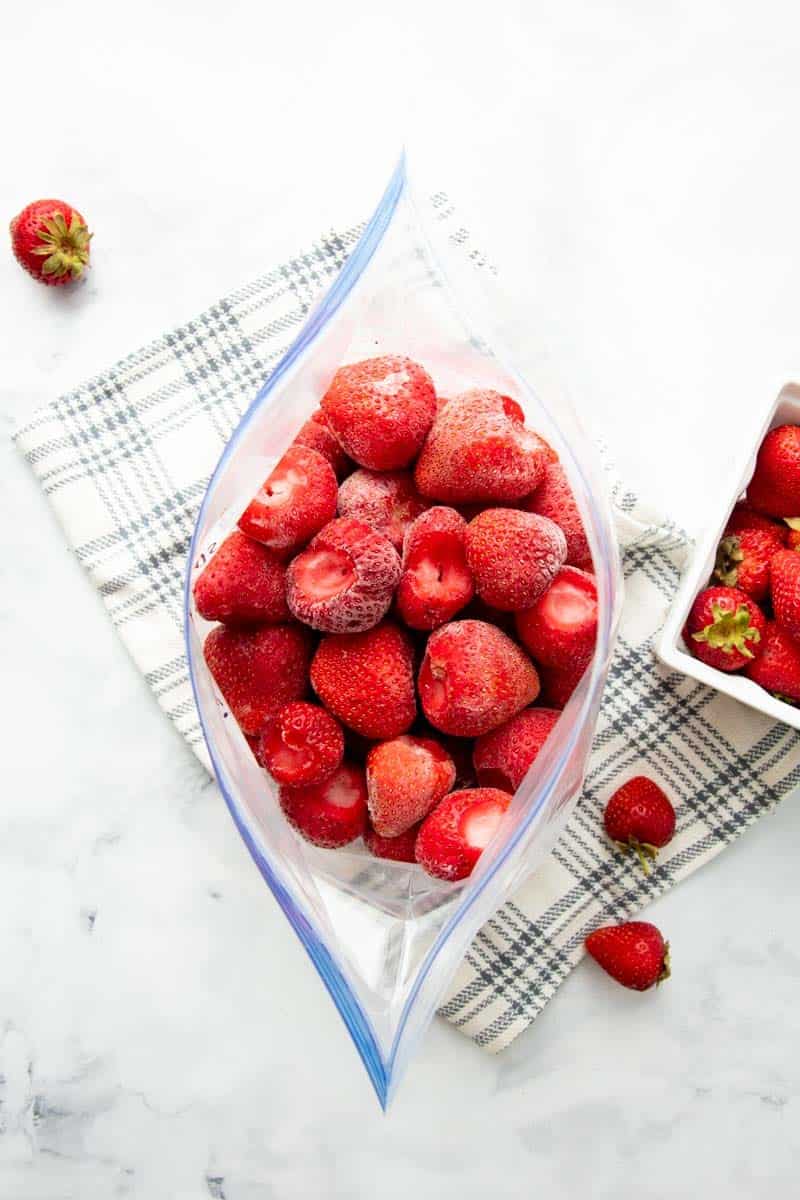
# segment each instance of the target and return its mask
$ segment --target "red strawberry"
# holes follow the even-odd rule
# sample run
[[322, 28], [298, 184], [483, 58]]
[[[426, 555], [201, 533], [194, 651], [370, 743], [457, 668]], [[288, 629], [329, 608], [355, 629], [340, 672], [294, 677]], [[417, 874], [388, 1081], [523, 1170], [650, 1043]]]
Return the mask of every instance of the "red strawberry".
[[429, 722], [443, 732], [463, 737], [480, 735], [498, 726], [535, 700], [540, 688], [536, 669], [521, 649], [495, 626], [480, 621], [464, 620], [447, 624], [430, 635], [419, 676], [419, 690], [423, 709]]
[[588, 664], [579, 660], [572, 664], [558, 668], [541, 665], [537, 667], [540, 678], [541, 688], [540, 701], [544, 704], [563, 711], [587, 670]]
[[294, 786], [302, 786], [320, 783], [338, 768], [344, 756], [344, 740], [341, 726], [326, 710], [314, 704], [297, 701], [285, 705], [270, 722], [261, 734], [257, 757], [278, 783]]
[[357, 470], [344, 481], [339, 489], [338, 510], [341, 516], [354, 518], [364, 522], [390, 540], [398, 550], [402, 551], [405, 532], [414, 520], [427, 508], [427, 503], [417, 494], [412, 475], [407, 471], [390, 471], [381, 473], [361, 468]]
[[336, 515], [337, 479], [330, 464], [320, 453], [301, 445], [294, 445], [288, 449], [240, 518], [238, 524], [241, 531], [283, 556], [287, 556], [306, 542]]
[[661, 788], [652, 780], [644, 776], [637, 776], [630, 779], [618, 788], [609, 800], [604, 813], [604, 822], [606, 833], [622, 850], [633, 849], [637, 854], [645, 873], [649, 874], [648, 858], [655, 859], [658, 849], [666, 845], [674, 835], [676, 823], [675, 811], [669, 799]]
[[728, 672], [739, 670], [760, 653], [765, 624], [764, 614], [746, 593], [734, 588], [720, 587], [709, 587], [700, 592], [693, 603], [684, 631], [684, 640], [691, 653], [710, 666]]
[[379, 744], [371, 749], [366, 759], [366, 773], [370, 821], [376, 832], [385, 837], [396, 837], [421, 821], [453, 786], [456, 772], [453, 761], [440, 744], [431, 739], [405, 735]]
[[768, 592], [770, 580], [770, 560], [783, 546], [779, 526], [769, 530], [749, 528], [735, 534], [726, 535], [719, 543], [713, 577], [727, 587], [737, 587], [758, 602], [762, 601]]
[[747, 504], [757, 511], [777, 518], [800, 516], [800, 426], [784, 425], [772, 429], [767, 433], [760, 447], [753, 476], [747, 488]]
[[781, 541], [785, 542], [787, 531], [785, 525], [755, 512], [744, 502], [740, 501], [734, 506], [727, 523], [723, 536], [742, 533], [746, 530], [759, 530], [774, 533]]
[[352, 468], [353, 464], [344, 451], [330, 429], [322, 409], [318, 408], [301, 428], [292, 445], [301, 445], [314, 450], [322, 455], [330, 464], [338, 480], [344, 479]]
[[592, 570], [592, 557], [582, 519], [564, 470], [558, 460], [547, 463], [541, 482], [524, 503], [525, 511], [537, 513], [555, 522], [562, 530], [565, 536], [567, 549], [566, 563], [587, 570]]
[[758, 657], [747, 665], [744, 672], [749, 678], [778, 698], [793, 703], [800, 703], [800, 643], [774, 621], [769, 621], [762, 639], [762, 650]]
[[397, 737], [410, 729], [416, 715], [413, 669], [413, 647], [408, 634], [390, 621], [386, 621], [363, 633], [326, 636], [322, 639], [311, 664], [311, 682], [320, 699], [335, 716], [355, 732], [369, 738], [386, 739]]
[[289, 609], [300, 620], [318, 630], [334, 633], [355, 633], [374, 627], [387, 612], [400, 576], [400, 558], [387, 538], [363, 522], [350, 518], [341, 518], [328, 523], [289, 565], [286, 577], [286, 596]]
[[577, 568], [568, 566], [561, 569], [550, 587], [532, 607], [516, 615], [516, 625], [519, 638], [538, 664], [561, 670], [568, 669], [573, 673], [585, 669], [593, 655], [597, 633], [598, 609], [596, 583], [592, 575]]
[[404, 546], [401, 578], [397, 593], [397, 606], [401, 617], [413, 629], [430, 630], [446, 622], [472, 598], [473, 580], [466, 561], [465, 541], [466, 523], [454, 509], [436, 505], [418, 517], [407, 531]]
[[307, 689], [310, 636], [301, 626], [287, 624], [268, 626], [253, 630], [239, 630], [223, 626], [215, 627], [208, 635], [204, 644], [205, 661], [234, 718], [246, 734], [257, 735], [283, 705], [302, 696]]
[[285, 597], [285, 568], [279, 558], [269, 549], [235, 530], [221, 545], [195, 582], [193, 591], [196, 607], [201, 616], [207, 620], [238, 624], [287, 621], [289, 614]]
[[320, 847], [335, 848], [348, 844], [363, 834], [367, 824], [366, 785], [362, 769], [345, 761], [333, 773], [320, 783], [299, 787], [280, 786], [279, 801], [284, 813], [292, 826], [307, 840]]
[[431, 426], [436, 410], [435, 388], [426, 371], [418, 364], [403, 356], [382, 356], [339, 368], [322, 400], [322, 406], [333, 432], [348, 455], [362, 466], [377, 470], [388, 470], [406, 466], [416, 457]]
[[50, 286], [60, 286], [80, 278], [89, 262], [91, 237], [84, 219], [77, 209], [58, 199], [43, 199], [28, 205], [10, 223], [12, 250], [20, 265], [36, 279]]
[[548, 448], [537, 435], [525, 428], [522, 410], [515, 401], [494, 391], [476, 389], [454, 397], [439, 412], [414, 469], [416, 485], [422, 495], [445, 503], [454, 504], [488, 501], [515, 501], [531, 492], [541, 480], [548, 458]]
[[490, 787], [514, 793], [538, 755], [561, 715], [560, 711], [547, 708], [527, 708], [497, 728], [478, 738], [474, 744], [473, 758], [479, 786]]
[[496, 609], [512, 611], [529, 608], [549, 587], [563, 563], [566, 555], [566, 541], [560, 528], [546, 517], [513, 509], [489, 508], [473, 519], [467, 527], [466, 538], [467, 562], [474, 578], [476, 590], [481, 599]]
[[364, 834], [364, 841], [367, 848], [374, 857], [400, 862], [415, 863], [415, 845], [419, 826], [415, 825], [396, 837], [383, 837], [372, 828], [368, 828]]
[[644, 991], [668, 978], [670, 974], [669, 947], [656, 927], [648, 922], [635, 921], [613, 926], [602, 927], [589, 934], [585, 941], [586, 950], [610, 976], [625, 987], [635, 990]]
[[795, 550], [782, 550], [772, 557], [770, 566], [771, 582], [771, 593], [775, 618], [778, 624], [794, 637], [800, 636], [800, 556]]
[[417, 837], [415, 850], [417, 862], [432, 876], [450, 881], [457, 881], [470, 875], [482, 852], [495, 834], [512, 799], [506, 792], [491, 788], [477, 788], [453, 792], [447, 795], [422, 823]]

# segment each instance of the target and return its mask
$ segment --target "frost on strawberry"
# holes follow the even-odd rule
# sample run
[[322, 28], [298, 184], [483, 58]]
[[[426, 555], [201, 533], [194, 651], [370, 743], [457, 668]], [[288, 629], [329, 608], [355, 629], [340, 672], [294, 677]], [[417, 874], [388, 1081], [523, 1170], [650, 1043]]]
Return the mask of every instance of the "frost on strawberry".
[[285, 558], [305, 543], [336, 515], [337, 480], [330, 462], [315, 450], [302, 445], [293, 445], [285, 453], [237, 522], [241, 531], [270, 548]]
[[359, 634], [329, 635], [322, 639], [311, 664], [311, 680], [314, 690], [330, 712], [357, 734], [374, 739], [390, 739], [407, 732], [417, 716], [413, 672], [413, 647], [408, 633], [387, 620], [374, 628]]
[[376, 832], [385, 837], [396, 837], [421, 821], [453, 786], [456, 774], [454, 763], [445, 749], [433, 739], [405, 735], [376, 745], [369, 753], [366, 762], [368, 805], [371, 823]]
[[285, 705], [269, 723], [260, 736], [257, 755], [259, 761], [278, 783], [294, 786], [301, 786], [320, 783], [338, 768], [344, 756], [344, 740], [341, 726], [324, 708], [307, 702], [298, 701]]
[[499, 610], [514, 611], [528, 608], [547, 590], [564, 562], [566, 554], [566, 542], [562, 529], [547, 517], [508, 508], [489, 508], [473, 519], [467, 527], [466, 536], [467, 562], [473, 576], [477, 593], [484, 602]]
[[476, 739], [473, 754], [473, 760], [479, 785], [483, 787], [491, 787], [514, 793], [541, 751], [561, 715], [557, 709], [542, 708], [527, 708], [497, 728]]
[[567, 549], [565, 562], [570, 565], [587, 570], [592, 570], [592, 558], [584, 525], [572, 491], [563, 468], [556, 460], [547, 462], [541, 482], [523, 504], [527, 511], [537, 513], [554, 521], [562, 530], [565, 536]]
[[203, 649], [206, 663], [233, 716], [245, 734], [256, 736], [287, 702], [301, 698], [307, 689], [310, 640], [308, 632], [298, 625], [268, 625], [249, 631], [220, 626], [216, 627], [207, 635]]
[[448, 881], [458, 881], [470, 875], [482, 853], [494, 836], [512, 799], [506, 792], [491, 788], [477, 788], [453, 792], [446, 796], [423, 822], [417, 835], [415, 851], [417, 861], [429, 875]]
[[198, 613], [206, 620], [234, 624], [246, 624], [287, 621], [289, 615], [285, 595], [285, 565], [271, 550], [235, 530], [221, 545], [194, 583], [193, 594]]
[[465, 543], [466, 522], [454, 509], [436, 505], [418, 517], [409, 528], [405, 538], [400, 582], [397, 592], [397, 609], [404, 622], [414, 629], [431, 630], [448, 621], [471, 600], [474, 590], [473, 578], [467, 563]]

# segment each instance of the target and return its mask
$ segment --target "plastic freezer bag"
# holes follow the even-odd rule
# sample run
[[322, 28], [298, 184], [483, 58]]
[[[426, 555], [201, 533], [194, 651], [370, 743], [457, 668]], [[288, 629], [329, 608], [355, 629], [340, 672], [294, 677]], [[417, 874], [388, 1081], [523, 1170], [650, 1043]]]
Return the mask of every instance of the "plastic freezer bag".
[[[315, 964], [354, 1041], [382, 1105], [386, 1106], [446, 987], [479, 927], [551, 850], [579, 795], [614, 635], [620, 595], [618, 558], [610, 512], [589, 445], [562, 400], [554, 407], [534, 392], [499, 349], [480, 311], [479, 273], [424, 220], [402, 160], [350, 258], [242, 419], [213, 474], [197, 520], [186, 580], [186, 636], [192, 683], [209, 752], [228, 808], [255, 862]], [[361, 839], [339, 849], [321, 849], [302, 839], [288, 824], [277, 801], [277, 787], [258, 764], [205, 665], [202, 646], [210, 628], [193, 607], [192, 588], [197, 577], [319, 402], [339, 365], [383, 354], [402, 354], [426, 366], [440, 395], [451, 396], [474, 387], [488, 387], [518, 400], [528, 423], [558, 451], [582, 514], [593, 555], [599, 600], [599, 627], [595, 657], [469, 878], [450, 883], [427, 875], [419, 865], [371, 857]]]

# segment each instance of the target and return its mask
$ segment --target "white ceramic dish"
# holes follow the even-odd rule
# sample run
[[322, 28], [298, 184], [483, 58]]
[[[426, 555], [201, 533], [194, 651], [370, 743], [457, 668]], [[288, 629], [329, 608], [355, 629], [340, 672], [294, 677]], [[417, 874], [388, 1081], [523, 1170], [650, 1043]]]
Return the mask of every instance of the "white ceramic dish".
[[764, 436], [773, 427], [784, 424], [800, 424], [800, 384], [786, 383], [766, 413], [760, 428], [753, 430], [744, 460], [738, 464], [724, 503], [706, 533], [700, 538], [685, 572], [656, 647], [656, 653], [664, 664], [791, 726], [800, 729], [800, 709], [775, 698], [770, 693], [739, 673], [726, 674], [703, 663], [687, 650], [682, 634], [689, 610], [696, 596], [708, 583], [713, 571], [718, 545], [734, 505], [744, 492], [753, 472], [757, 453]]

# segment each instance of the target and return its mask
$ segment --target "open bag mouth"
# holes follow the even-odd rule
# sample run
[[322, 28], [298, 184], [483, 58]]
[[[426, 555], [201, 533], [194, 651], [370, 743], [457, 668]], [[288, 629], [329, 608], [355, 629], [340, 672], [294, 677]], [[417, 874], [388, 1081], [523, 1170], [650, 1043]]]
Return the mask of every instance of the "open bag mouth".
[[[404, 156], [350, 257], [240, 421], [213, 474], [199, 512], [190, 549], [185, 589], [185, 635], [192, 687], [210, 757], [227, 806], [252, 857], [317, 968], [352, 1037], [382, 1105], [386, 1106], [411, 1056], [477, 930], [552, 848], [579, 796], [614, 637], [621, 599], [619, 560], [611, 512], [594, 453], [565, 402], [548, 403], [531, 388], [488, 330], [493, 323], [478, 314], [487, 301], [478, 272], [459, 248], [437, 235], [435, 212], [414, 198]], [[419, 865], [372, 857], [360, 841], [332, 851], [307, 843], [289, 826], [277, 800], [277, 788], [258, 764], [212, 678], [203, 656], [203, 643], [210, 626], [198, 613], [193, 598], [194, 582], [320, 400], [339, 365], [382, 353], [405, 355], [429, 368], [438, 394], [446, 396], [475, 387], [492, 388], [519, 401], [528, 423], [556, 449], [574, 493], [592, 550], [598, 597], [598, 629], [595, 656], [471, 875], [456, 883], [430, 877]]]

